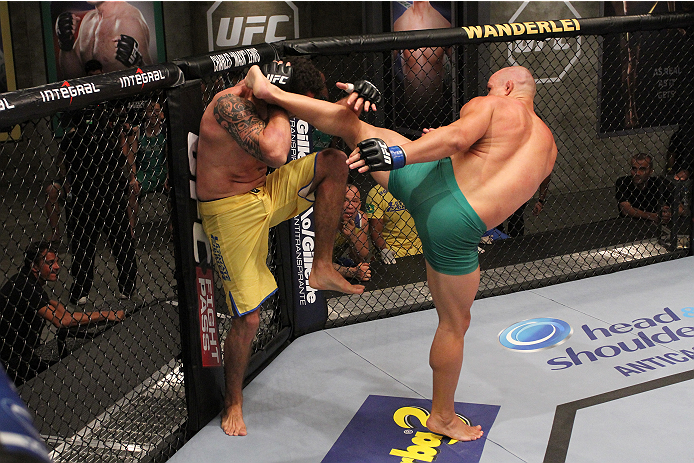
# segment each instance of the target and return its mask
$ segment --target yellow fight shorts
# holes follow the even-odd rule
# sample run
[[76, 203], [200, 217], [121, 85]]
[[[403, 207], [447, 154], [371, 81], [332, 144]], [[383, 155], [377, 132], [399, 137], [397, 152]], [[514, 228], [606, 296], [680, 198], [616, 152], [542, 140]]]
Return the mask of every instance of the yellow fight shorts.
[[222, 279], [228, 306], [232, 316], [237, 317], [254, 311], [277, 290], [276, 280], [267, 266], [269, 229], [309, 208], [313, 203], [314, 197], [308, 193], [314, 179], [316, 157], [314, 153], [284, 165], [267, 176], [265, 185], [247, 193], [207, 202], [198, 202], [203, 227], [210, 243], [214, 262], [218, 275]]

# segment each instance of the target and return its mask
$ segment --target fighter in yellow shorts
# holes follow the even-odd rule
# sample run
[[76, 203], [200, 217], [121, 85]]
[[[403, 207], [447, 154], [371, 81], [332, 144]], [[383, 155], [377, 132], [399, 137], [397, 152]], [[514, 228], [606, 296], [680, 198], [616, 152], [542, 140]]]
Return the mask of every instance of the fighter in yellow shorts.
[[[243, 79], [238, 84], [215, 95], [201, 118], [197, 152], [196, 191], [204, 228], [209, 238], [217, 272], [224, 282], [225, 293], [234, 319], [224, 343], [225, 391], [225, 407], [220, 424], [226, 434], [235, 436], [247, 433], [242, 411], [243, 400], [242, 389], [252, 343], [260, 323], [259, 306], [277, 289], [273, 276], [267, 266], [269, 228], [306, 210], [314, 197], [314, 258], [308, 284], [313, 288], [339, 291], [347, 293], [362, 293], [363, 285], [352, 285], [339, 274], [332, 264], [332, 248], [342, 206], [348, 172], [345, 153], [334, 149], [327, 149], [286, 164], [291, 147], [291, 131], [287, 112], [256, 97]], [[290, 65], [275, 62], [264, 70], [266, 78], [289, 87], [294, 91], [312, 97], [325, 93], [325, 83], [319, 71], [306, 58], [296, 58]], [[351, 110], [358, 113], [361, 100]], [[268, 168], [277, 169], [268, 175]]]

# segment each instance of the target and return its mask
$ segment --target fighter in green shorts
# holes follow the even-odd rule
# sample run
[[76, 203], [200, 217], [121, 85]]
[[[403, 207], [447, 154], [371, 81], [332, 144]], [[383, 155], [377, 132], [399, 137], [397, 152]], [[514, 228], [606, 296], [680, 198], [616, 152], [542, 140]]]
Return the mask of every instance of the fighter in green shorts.
[[[558, 152], [551, 131], [534, 112], [535, 78], [526, 68], [515, 66], [499, 70], [489, 78], [486, 95], [465, 102], [456, 121], [434, 130], [424, 130], [425, 134], [413, 142], [397, 132], [367, 124], [343, 106], [291, 94], [271, 85], [257, 67], [251, 67], [245, 81], [254, 93], [268, 103], [280, 106], [315, 126], [319, 130], [340, 137], [353, 151], [347, 163], [361, 173], [369, 172], [377, 183], [403, 202], [413, 217], [424, 248], [428, 285], [438, 316], [438, 326], [430, 349], [429, 364], [432, 369], [432, 404], [426, 427], [432, 432], [463, 441], [479, 439], [484, 433], [480, 426], [470, 426], [458, 418], [455, 408], [456, 391], [463, 363], [464, 339], [472, 319], [471, 310], [480, 282], [480, 272], [477, 260], [476, 244], [484, 231], [501, 223], [530, 198], [552, 170]], [[347, 89], [347, 85], [338, 83], [338, 88]]]

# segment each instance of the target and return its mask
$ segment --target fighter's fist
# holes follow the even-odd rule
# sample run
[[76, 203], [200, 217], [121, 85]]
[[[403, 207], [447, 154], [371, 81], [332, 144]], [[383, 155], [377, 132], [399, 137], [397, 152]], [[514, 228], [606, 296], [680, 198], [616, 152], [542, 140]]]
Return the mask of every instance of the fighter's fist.
[[134, 65], [141, 66], [143, 63], [142, 55], [139, 50], [139, 43], [134, 37], [127, 35], [121, 34], [119, 39], [115, 40], [117, 41], [116, 53], [115, 58], [125, 66], [130, 67]]
[[56, 21], [55, 30], [58, 40], [60, 49], [64, 51], [69, 51], [73, 49], [75, 38], [73, 15], [71, 12], [63, 12], [58, 17]]
[[293, 78], [292, 80], [293, 72], [290, 63], [279, 63], [276, 61], [263, 65], [261, 68], [263, 75], [273, 84], [285, 91], [292, 92], [293, 90]]
[[404, 152], [400, 146], [396, 146], [388, 147], [384, 141], [378, 138], [370, 138], [358, 143], [357, 145], [361, 153], [361, 159], [363, 159], [366, 166], [368, 166], [370, 171], [388, 171], [401, 168], [406, 165], [406, 157]]

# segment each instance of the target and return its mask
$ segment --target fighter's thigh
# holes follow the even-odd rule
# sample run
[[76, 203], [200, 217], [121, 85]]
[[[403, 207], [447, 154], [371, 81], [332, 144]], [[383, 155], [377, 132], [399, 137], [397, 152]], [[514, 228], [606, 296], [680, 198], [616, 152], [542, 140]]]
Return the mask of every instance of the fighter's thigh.
[[437, 312], [442, 323], [451, 323], [458, 327], [470, 321], [470, 309], [472, 305], [478, 289], [480, 280], [480, 271], [478, 266], [473, 272], [462, 275], [450, 275], [438, 272], [427, 263], [427, 281]]
[[312, 189], [316, 171], [316, 154], [311, 154], [293, 161], [279, 168], [267, 176], [265, 187], [270, 198], [271, 227], [302, 212], [310, 207], [314, 199], [309, 193]]

